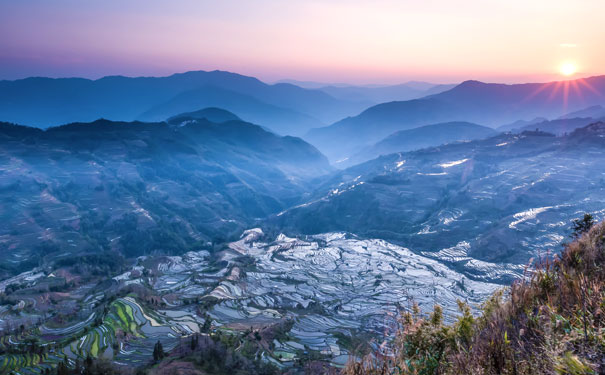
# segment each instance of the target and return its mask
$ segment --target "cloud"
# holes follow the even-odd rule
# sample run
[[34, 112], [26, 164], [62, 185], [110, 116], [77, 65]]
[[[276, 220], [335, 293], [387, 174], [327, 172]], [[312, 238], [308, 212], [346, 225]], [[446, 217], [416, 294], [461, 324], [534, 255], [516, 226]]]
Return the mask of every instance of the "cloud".
[[575, 48], [578, 46], [574, 43], [561, 43], [559, 46], [563, 48]]

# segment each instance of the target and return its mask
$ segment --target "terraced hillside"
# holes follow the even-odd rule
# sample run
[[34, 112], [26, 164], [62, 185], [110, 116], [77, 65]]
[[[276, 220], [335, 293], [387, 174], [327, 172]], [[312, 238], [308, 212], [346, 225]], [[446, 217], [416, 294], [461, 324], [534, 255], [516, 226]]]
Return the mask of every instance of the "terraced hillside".
[[132, 296], [115, 300], [106, 307], [106, 311], [94, 311], [84, 320], [63, 326], [52, 326], [46, 323], [24, 331], [16, 335], [4, 335], [0, 341], [3, 352], [14, 353], [0, 355], [0, 373], [8, 373], [12, 371], [22, 374], [38, 374], [47, 369], [52, 369], [60, 362], [66, 362], [71, 366], [78, 360], [82, 361], [89, 356], [95, 358], [108, 358], [120, 363], [135, 366], [147, 363], [154, 343], [160, 340], [168, 350], [176, 345], [178, 337], [198, 331], [203, 321], [190, 324], [174, 321], [151, 310], [145, 310]]
[[[229, 243], [213, 255], [206, 251], [189, 252], [181, 256], [147, 256], [138, 258], [131, 267], [124, 268], [108, 282], [103, 275], [87, 281], [74, 277], [78, 265], [54, 269], [48, 266], [15, 277], [6, 289], [18, 283], [19, 287], [6, 296], [0, 320], [13, 323], [1, 329], [0, 371], [18, 371], [23, 374], [34, 374], [65, 361], [70, 366], [89, 357], [109, 359], [121, 369], [147, 367], [152, 364], [154, 344], [159, 340], [167, 352], [192, 335], [210, 335], [217, 340], [226, 335], [237, 353], [286, 371], [316, 360], [337, 368], [347, 364], [352, 352], [357, 352], [361, 337], [368, 340], [369, 345], [377, 345], [397, 327], [396, 316], [414, 302], [429, 310], [434, 303], [443, 303], [454, 317], [457, 299], [478, 303], [496, 289], [498, 285], [470, 279], [439, 262], [413, 253], [408, 249], [380, 240], [361, 239], [347, 233], [330, 233], [298, 239], [279, 235], [275, 239], [258, 229], [244, 231], [239, 241]], [[48, 293], [48, 281], [59, 276], [73, 277], [63, 293]]]
[[[433, 258], [447, 262], [471, 277], [492, 276], [494, 281], [507, 282], [515, 275], [514, 268], [550, 251], [559, 251], [559, 244], [569, 235], [570, 221], [588, 211], [599, 219], [605, 211], [605, 168], [602, 161], [605, 156], [605, 123], [595, 123], [562, 138], [540, 132], [526, 132], [519, 135], [506, 134], [483, 140], [437, 147], [413, 152], [391, 154], [340, 172], [321, 186], [312, 198], [300, 205], [282, 212], [274, 218], [274, 225], [282, 230], [288, 229], [292, 233], [321, 233], [326, 231], [346, 231], [369, 237], [390, 240]], [[500, 264], [499, 269], [511, 264], [510, 272], [491, 273], [492, 268], [484, 262]]]

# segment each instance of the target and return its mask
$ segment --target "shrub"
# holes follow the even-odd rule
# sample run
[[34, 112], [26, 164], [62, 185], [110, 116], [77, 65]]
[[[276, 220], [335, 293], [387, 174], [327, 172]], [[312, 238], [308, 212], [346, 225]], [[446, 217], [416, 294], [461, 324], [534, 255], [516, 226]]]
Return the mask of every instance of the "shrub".
[[590, 217], [586, 216], [574, 224], [575, 241], [566, 245], [560, 256], [540, 262], [529, 276], [512, 284], [505, 299], [503, 290], [497, 292], [482, 305], [479, 317], [473, 317], [469, 306], [459, 301], [460, 315], [452, 325], [443, 324], [441, 307], [436, 306], [431, 314], [423, 316], [416, 306], [401, 315], [401, 328], [391, 342], [392, 357], [380, 353], [373, 353], [356, 362], [350, 362], [342, 372], [347, 375], [402, 374], [428, 375], [441, 374], [513, 374], [517, 375], [566, 374], [571, 375], [605, 373], [605, 267], [605, 224], [592, 225]]

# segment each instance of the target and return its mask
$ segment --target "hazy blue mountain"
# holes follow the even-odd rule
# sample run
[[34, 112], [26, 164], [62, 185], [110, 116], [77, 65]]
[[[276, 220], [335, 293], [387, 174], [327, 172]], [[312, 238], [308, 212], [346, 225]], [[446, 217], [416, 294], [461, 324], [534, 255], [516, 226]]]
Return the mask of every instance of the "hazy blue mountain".
[[262, 124], [280, 134], [304, 134], [307, 130], [320, 122], [319, 120], [290, 109], [286, 109], [265, 103], [251, 96], [216, 87], [207, 86], [200, 89], [184, 92], [164, 103], [155, 106], [136, 118], [141, 121], [162, 121], [168, 118], [205, 107], [218, 107], [227, 109], [238, 116], [254, 123]]
[[399, 100], [405, 100], [418, 98], [426, 95], [425, 91], [410, 87], [404, 84], [390, 86], [380, 87], [346, 86], [342, 87], [336, 86], [328, 86], [320, 88], [320, 90], [325, 92], [336, 98], [344, 100], [359, 101], [372, 103], [374, 104]]
[[596, 76], [591, 78], [543, 83], [512, 84], [514, 85], [484, 83], [476, 81], [467, 81], [448, 91], [432, 96], [452, 104], [464, 106], [465, 110], [470, 111], [469, 116], [479, 119], [483, 119], [482, 123], [495, 126], [503, 123], [510, 122], [523, 118], [532, 118], [539, 117], [556, 118], [570, 111], [584, 108], [589, 105], [602, 104], [605, 100], [605, 76]]
[[223, 109], [215, 107], [209, 107], [196, 111], [184, 113], [171, 117], [166, 122], [175, 124], [180, 123], [193, 119], [205, 119], [211, 122], [216, 123], [221, 123], [231, 121], [241, 121], [241, 119], [233, 113]]
[[[404, 83], [406, 86], [417, 90], [425, 92], [436, 87], [441, 86], [447, 86], [449, 85], [436, 84], [423, 81], [409, 81]], [[456, 85], [450, 85], [453, 86], [449, 88], [451, 88], [455, 86]]]
[[320, 149], [332, 162], [336, 162], [352, 155], [397, 131], [447, 121], [458, 121], [463, 119], [456, 107], [445, 102], [431, 98], [406, 101], [385, 103], [377, 105], [366, 110], [356, 117], [349, 117], [324, 128], [311, 129], [303, 138]]
[[335, 83], [331, 84], [313, 81], [281, 80], [280, 83], [289, 83], [301, 87], [320, 90], [335, 98], [346, 101], [355, 102], [366, 107], [386, 102], [398, 101], [415, 99], [430, 95], [436, 94], [451, 89], [457, 85], [451, 84], [436, 84], [420, 81], [410, 81], [405, 83], [392, 85], [382, 84], [355, 85], [343, 83]]
[[601, 105], [594, 105], [584, 109], [566, 114], [560, 117], [560, 119], [583, 118], [593, 118], [595, 119], [605, 117], [605, 108]]
[[325, 92], [336, 98], [343, 100], [374, 104], [389, 102], [415, 99], [445, 91], [450, 89], [456, 85], [436, 85], [423, 82], [409, 82], [404, 84], [384, 86], [331, 86], [321, 87], [320, 90]]
[[391, 154], [347, 169], [322, 182], [316, 191], [305, 203], [274, 216], [274, 225], [294, 233], [317, 233], [329, 231], [345, 231], [372, 238], [381, 238], [398, 243], [432, 257], [454, 264], [460, 270], [470, 274], [485, 275], [499, 268], [514, 276], [531, 257], [555, 248], [567, 237], [571, 220], [583, 212], [591, 212], [600, 218], [605, 207], [605, 133], [605, 123], [597, 123], [578, 129], [563, 138], [542, 132], [526, 132], [519, 134], [503, 134], [484, 140], [453, 144], [404, 153]]
[[319, 89], [323, 87], [331, 86], [340, 87], [349, 87], [354, 85], [343, 83], [330, 83], [314, 81], [304, 80], [287, 79], [283, 79], [276, 82], [276, 83], [280, 83], [291, 84], [300, 87], [310, 89]]
[[338, 167], [355, 165], [377, 157], [381, 155], [391, 154], [397, 152], [403, 152], [441, 145], [455, 142], [475, 140], [485, 138], [498, 134], [494, 129], [472, 123], [464, 122], [449, 122], [424, 126], [408, 130], [404, 130], [394, 133], [372, 146], [367, 148], [343, 162], [337, 164]]
[[[92, 121], [98, 118], [106, 118], [114, 120], [131, 121], [155, 107], [169, 102], [181, 94], [198, 90], [207, 87], [211, 87], [253, 98], [257, 101], [266, 104], [257, 111], [259, 115], [265, 111], [267, 105], [280, 108], [283, 113], [295, 113], [294, 123], [302, 117], [319, 119], [319, 123], [330, 123], [345, 116], [359, 113], [364, 108], [359, 104], [338, 100], [321, 91], [304, 89], [290, 84], [282, 84], [268, 85], [255, 78], [222, 71], [195, 71], [164, 77], [141, 77], [133, 78], [118, 76], [106, 77], [96, 80], [73, 78], [52, 79], [48, 78], [30, 78], [12, 81], [0, 81], [0, 120], [28, 124], [43, 128], [78, 121]], [[246, 117], [226, 105], [215, 105], [233, 112], [240, 116]], [[197, 110], [209, 105], [200, 104], [186, 111]], [[179, 111], [166, 116], [172, 116], [184, 111]]]
[[503, 132], [514, 131], [526, 127], [526, 126], [548, 121], [548, 119], [543, 117], [537, 117], [532, 120], [518, 120], [508, 124], [502, 125], [496, 128], [496, 130]]
[[298, 138], [277, 136], [255, 125], [241, 121], [229, 121], [218, 124], [202, 118], [176, 128], [165, 123], [119, 122], [100, 120], [90, 123], [75, 123], [43, 130], [4, 123], [0, 124], [0, 226], [0, 249], [3, 258], [0, 267], [27, 266], [40, 257], [63, 252], [96, 252], [110, 249], [119, 250], [129, 256], [156, 251], [179, 252], [236, 235], [259, 219], [298, 203], [311, 188], [311, 179], [332, 171], [326, 158], [312, 146]]
[[457, 84], [439, 84], [429, 88], [425, 91], [425, 95], [429, 95], [438, 94], [449, 90], [457, 86]]
[[[336, 160], [346, 157], [398, 130], [403, 130], [433, 123], [449, 121], [466, 121], [479, 123], [494, 127], [500, 124], [512, 122], [519, 119], [540, 117], [555, 118], [571, 111], [603, 103], [605, 99], [605, 76], [599, 76], [571, 81], [506, 85], [467, 81], [450, 90], [423, 98], [409, 101], [385, 103], [369, 108], [357, 116], [344, 119], [324, 128], [313, 129], [304, 137], [315, 145], [331, 159]], [[333, 139], [339, 139], [338, 145], [333, 143]]]
[[551, 133], [557, 135], [562, 135], [573, 132], [575, 129], [584, 127], [599, 120], [598, 119], [588, 118], [566, 118], [564, 119], [559, 119], [547, 121], [531, 124], [526, 125], [514, 131], [519, 133], [523, 131], [530, 130], [537, 130]]

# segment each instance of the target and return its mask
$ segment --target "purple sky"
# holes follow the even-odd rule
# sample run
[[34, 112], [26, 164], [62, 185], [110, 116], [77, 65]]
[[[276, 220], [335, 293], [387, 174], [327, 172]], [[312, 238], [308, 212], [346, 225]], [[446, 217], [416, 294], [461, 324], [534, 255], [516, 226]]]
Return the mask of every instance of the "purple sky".
[[163, 75], [191, 70], [227, 70], [254, 76], [270, 81], [286, 78], [332, 82], [371, 83], [396, 83], [411, 80], [425, 80], [437, 82], [455, 82], [467, 79], [508, 82], [549, 80], [558, 78], [561, 65], [567, 62], [577, 67], [576, 76], [603, 74], [605, 65], [605, 29], [602, 25], [605, 3], [601, 0], [568, 1], [564, 0], [423, 0], [324, 0], [223, 0], [217, 1], [195, 0], [90, 0], [16, 1], [0, 0], [0, 79], [13, 79], [31, 76], [78, 76], [96, 78], [106, 75]]

